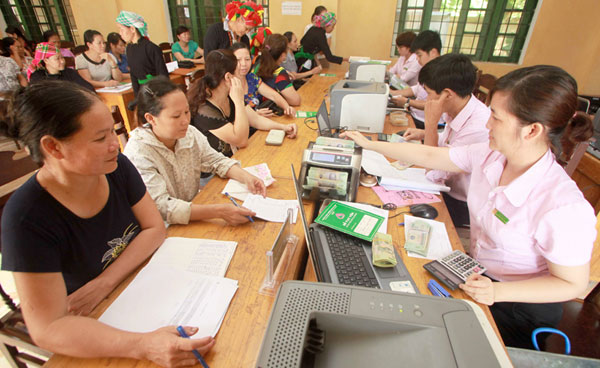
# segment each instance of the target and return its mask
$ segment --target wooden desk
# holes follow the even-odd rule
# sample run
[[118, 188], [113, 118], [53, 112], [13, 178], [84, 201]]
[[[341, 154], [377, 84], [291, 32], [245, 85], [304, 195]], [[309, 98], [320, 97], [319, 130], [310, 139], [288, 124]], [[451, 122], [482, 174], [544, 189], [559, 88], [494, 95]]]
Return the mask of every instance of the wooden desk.
[[586, 152], [579, 163], [575, 171], [572, 175], [572, 179], [576, 182], [578, 186], [586, 198], [594, 208], [595, 212], [598, 214], [600, 210], [600, 160], [588, 152]]
[[[124, 91], [116, 93], [102, 92], [97, 92], [98, 96], [110, 109], [113, 105], [118, 107], [124, 120], [125, 128], [129, 132], [137, 127], [136, 118], [135, 120], [134, 112], [127, 109], [128, 104], [135, 99], [132, 87]], [[176, 84], [186, 85], [186, 75], [191, 71], [204, 69], [203, 64], [202, 67], [197, 69], [177, 69], [169, 75], [171, 81]]]
[[[264, 222], [260, 220], [237, 227], [226, 226], [220, 219], [206, 222], [195, 222], [184, 226], [178, 225], [168, 228], [168, 236], [176, 236], [237, 241], [238, 246], [225, 277], [239, 281], [239, 288], [232, 301], [216, 339], [216, 344], [205, 358], [211, 367], [251, 367], [255, 363], [274, 299], [258, 293], [266, 272], [266, 263], [265, 252], [269, 250], [279, 231], [281, 224]], [[298, 126], [298, 137], [294, 139], [285, 139], [282, 146], [267, 146], [264, 142], [268, 132], [259, 131], [251, 137], [249, 147], [236, 152], [234, 158], [240, 160], [244, 167], [267, 162], [276, 182], [267, 189], [269, 197], [281, 199], [296, 199], [291, 176], [290, 163], [300, 168], [301, 154], [310, 140], [314, 140], [316, 133], [303, 123], [303, 119], [296, 119], [288, 117], [277, 117], [278, 121], [284, 123], [296, 122]], [[81, 359], [55, 354], [44, 367], [75, 367], [82, 368], [103, 366], [118, 367], [156, 367], [152, 362], [117, 358]], [[330, 77], [310, 81], [299, 91], [303, 99], [299, 110], [316, 111], [321, 102], [329, 84], [336, 79]], [[307, 251], [302, 223], [298, 220], [293, 229], [299, 240], [296, 250], [284, 279], [301, 279], [304, 271]], [[220, 193], [227, 181], [218, 177], [212, 179], [194, 200], [194, 203], [228, 203], [227, 198]], [[95, 310], [91, 316], [98, 318], [133, 279], [133, 275], [126, 280], [104, 301]], [[305, 202], [305, 208], [310, 222], [314, 208], [312, 202]]]

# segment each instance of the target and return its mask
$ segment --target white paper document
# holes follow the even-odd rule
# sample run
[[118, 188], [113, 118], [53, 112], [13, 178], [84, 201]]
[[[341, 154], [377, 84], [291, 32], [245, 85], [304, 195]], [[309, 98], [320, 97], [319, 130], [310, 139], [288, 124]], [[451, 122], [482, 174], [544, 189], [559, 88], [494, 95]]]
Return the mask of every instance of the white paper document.
[[382, 233], [387, 234], [387, 230], [388, 220], [389, 211], [384, 209], [375, 207], [367, 204], [351, 202], [339, 201], [340, 202], [353, 207], [367, 211], [380, 216], [384, 217], [384, 220], [379, 229], [378, 232]]
[[281, 9], [282, 15], [302, 15], [302, 2], [300, 1], [284, 1], [283, 3], [282, 1]]
[[[245, 201], [247, 195], [251, 193], [246, 185], [237, 181], [231, 178], [226, 184], [224, 188], [221, 193], [223, 194], [227, 193], [237, 200]], [[257, 177], [263, 180], [266, 188], [276, 181], [272, 176], [268, 167], [269, 166], [265, 163], [260, 164], [244, 168], [248, 172]]]
[[443, 222], [427, 219], [415, 217], [408, 215], [404, 215], [405, 229], [405, 242], [407, 233], [406, 229], [410, 228], [415, 220], [424, 221], [431, 226], [431, 231], [429, 237], [429, 245], [427, 257], [424, 257], [418, 254], [411, 252], [407, 252], [408, 255], [412, 257], [429, 259], [434, 260], [447, 256], [452, 252], [452, 248], [445, 225]]
[[104, 87], [96, 90], [97, 93], [118, 93], [126, 91], [132, 88], [132, 84], [130, 83], [124, 83], [118, 85], [114, 87]]
[[99, 319], [99, 321], [111, 326], [127, 331], [143, 333], [152, 331], [165, 326], [194, 326], [199, 328], [198, 333], [193, 337], [215, 336], [218, 331], [230, 303], [238, 287], [238, 281], [219, 277], [204, 276], [194, 273], [163, 265], [148, 265], [142, 269], [138, 275], [109, 307]]
[[178, 67], [178, 63], [177, 61], [173, 61], [165, 64], [167, 69], [168, 73], [172, 73], [174, 71], [180, 67]]
[[298, 200], [282, 200], [265, 197], [260, 195], [248, 194], [242, 206], [256, 212], [256, 217], [271, 222], [284, 222], [287, 216], [288, 207], [293, 210], [293, 216], [292, 223], [296, 222], [298, 211]]
[[362, 168], [369, 174], [381, 177], [379, 184], [388, 187], [397, 187], [397, 190], [416, 190], [433, 192], [440, 191], [448, 192], [450, 188], [444, 185], [433, 183], [425, 177], [426, 170], [418, 168], [408, 168], [403, 170], [399, 170], [392, 166], [385, 156], [377, 152], [369, 150], [363, 150], [363, 154], [361, 164]]
[[162, 266], [167, 266], [196, 273], [207, 276], [211, 276], [224, 277], [237, 245], [237, 243], [232, 241], [221, 241], [206, 239], [201, 239], [177, 237], [168, 237], [154, 254], [146, 267], [155, 265]]

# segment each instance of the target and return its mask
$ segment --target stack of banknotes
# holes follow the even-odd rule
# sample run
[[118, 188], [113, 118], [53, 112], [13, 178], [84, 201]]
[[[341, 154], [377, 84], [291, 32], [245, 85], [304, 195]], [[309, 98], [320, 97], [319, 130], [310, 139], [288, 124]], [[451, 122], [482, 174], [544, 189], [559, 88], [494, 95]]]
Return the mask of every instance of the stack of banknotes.
[[349, 149], [354, 149], [355, 145], [355, 142], [351, 140], [347, 140], [343, 139], [327, 137], [323, 137], [319, 136], [321, 137], [317, 137], [315, 144], [318, 146], [322, 146], [342, 148]]
[[307, 180], [306, 184], [303, 185], [304, 189], [311, 189], [316, 187], [322, 189], [335, 189], [338, 195], [346, 195], [348, 178], [348, 173], [346, 172], [314, 167], [310, 167], [308, 171]]
[[392, 240], [392, 236], [388, 234], [376, 233], [373, 239], [372, 244], [373, 265], [379, 267], [392, 267], [397, 264], [397, 260], [395, 256]]
[[404, 247], [407, 251], [416, 253], [422, 256], [426, 257], [428, 252], [429, 246], [429, 237], [431, 229], [430, 225], [423, 221], [414, 221], [411, 226], [407, 229], [405, 246]]

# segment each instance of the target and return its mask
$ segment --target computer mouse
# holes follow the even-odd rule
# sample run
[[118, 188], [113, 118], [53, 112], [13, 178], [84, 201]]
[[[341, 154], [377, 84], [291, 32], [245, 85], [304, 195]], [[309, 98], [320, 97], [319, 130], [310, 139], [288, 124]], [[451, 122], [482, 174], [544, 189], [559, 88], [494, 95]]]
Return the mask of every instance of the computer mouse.
[[410, 213], [415, 216], [418, 217], [429, 219], [434, 219], [438, 216], [438, 212], [433, 206], [426, 204], [416, 204], [418, 205], [413, 205], [409, 207], [410, 209]]

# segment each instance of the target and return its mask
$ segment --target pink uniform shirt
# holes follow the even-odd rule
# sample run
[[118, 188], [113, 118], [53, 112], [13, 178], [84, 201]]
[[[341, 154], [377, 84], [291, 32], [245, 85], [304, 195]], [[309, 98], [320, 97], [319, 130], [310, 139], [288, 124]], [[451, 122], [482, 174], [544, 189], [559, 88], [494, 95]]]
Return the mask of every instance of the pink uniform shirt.
[[[416, 100], [420, 100], [424, 101], [428, 98], [428, 94], [424, 87], [420, 84], [416, 84], [416, 85], [410, 87], [413, 92], [414, 95]], [[425, 118], [424, 110], [417, 109], [415, 108], [411, 108], [411, 113], [415, 118], [420, 120], [424, 122]]]
[[[486, 124], [491, 113], [490, 109], [483, 103], [471, 94], [469, 101], [454, 119], [445, 113], [442, 116], [442, 120], [446, 122], [444, 130], [438, 139], [438, 147], [454, 147], [463, 146], [488, 141], [488, 131]], [[469, 173], [455, 173], [437, 170], [432, 170], [427, 173], [427, 178], [432, 181], [440, 183], [444, 183], [451, 188], [450, 195], [454, 198], [462, 201], [466, 201], [468, 188], [470, 177]]]
[[590, 261], [593, 246], [596, 236], [594, 211], [575, 184], [555, 159], [550, 150], [523, 174], [505, 186], [498, 186], [506, 161], [505, 157], [497, 151], [492, 151], [487, 143], [450, 148], [450, 159], [461, 169], [472, 174], [468, 194], [468, 203], [471, 225], [471, 255], [487, 268], [489, 276], [499, 281], [512, 281], [528, 279], [549, 274], [546, 261], [563, 266], [576, 266], [585, 264]]
[[418, 82], [418, 76], [421, 66], [418, 62], [416, 54], [412, 53], [407, 60], [404, 56], [400, 57], [392, 68], [390, 68], [390, 72], [397, 75], [399, 77], [410, 86], [415, 86]]

